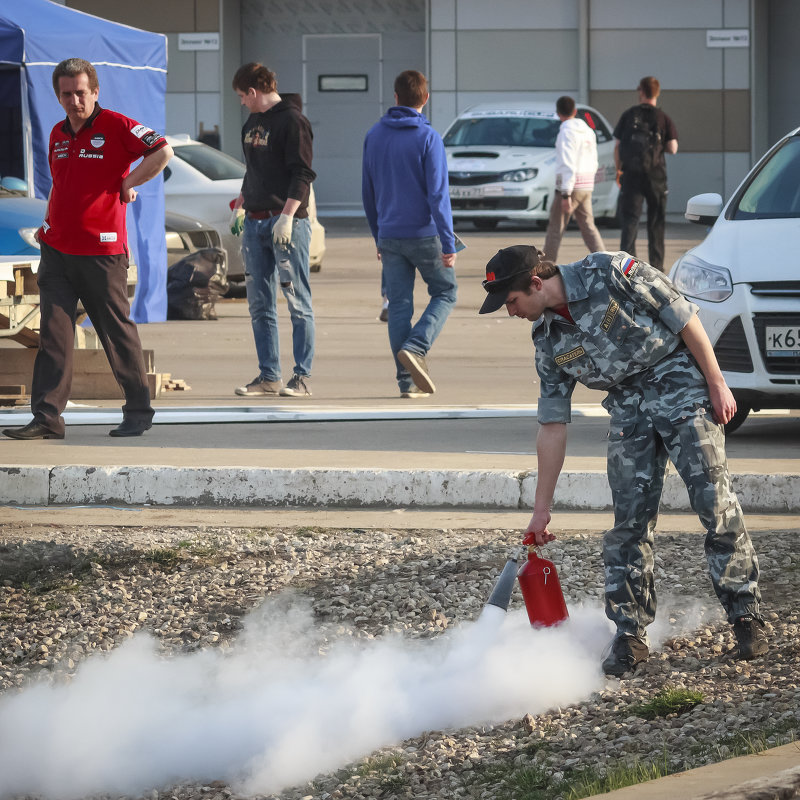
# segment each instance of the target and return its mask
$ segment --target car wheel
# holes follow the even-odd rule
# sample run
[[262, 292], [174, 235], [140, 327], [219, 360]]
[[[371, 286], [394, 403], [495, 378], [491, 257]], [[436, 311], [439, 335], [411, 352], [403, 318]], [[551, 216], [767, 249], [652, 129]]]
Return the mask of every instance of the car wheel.
[[498, 219], [473, 219], [473, 225], [479, 230], [493, 230], [497, 227], [498, 223]]
[[246, 297], [246, 286], [244, 280], [240, 281], [229, 280], [229, 287], [227, 292], [224, 296], [227, 298], [235, 298], [237, 299]]
[[746, 419], [752, 409], [737, 398], [737, 410], [729, 422], [724, 426], [725, 434], [730, 435], [740, 427]]
[[612, 215], [608, 215], [595, 220], [599, 224], [606, 228], [621, 228], [620, 204], [621, 206], [620, 199], [618, 196], [615, 213]]

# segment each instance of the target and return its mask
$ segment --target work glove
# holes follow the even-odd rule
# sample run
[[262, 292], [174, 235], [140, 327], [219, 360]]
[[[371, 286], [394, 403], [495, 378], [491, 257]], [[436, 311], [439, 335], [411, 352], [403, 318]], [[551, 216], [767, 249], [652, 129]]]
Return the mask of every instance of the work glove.
[[230, 231], [233, 235], [238, 236], [243, 232], [246, 213], [242, 207], [233, 210], [229, 222]]
[[289, 245], [292, 239], [293, 217], [286, 214], [280, 214], [274, 224], [272, 231], [272, 235], [273, 243], [277, 245]]

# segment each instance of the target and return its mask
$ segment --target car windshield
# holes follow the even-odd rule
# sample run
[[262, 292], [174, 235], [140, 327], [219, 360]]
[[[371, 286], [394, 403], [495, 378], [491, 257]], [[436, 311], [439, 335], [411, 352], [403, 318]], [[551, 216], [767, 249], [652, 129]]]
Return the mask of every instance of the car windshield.
[[174, 155], [200, 172], [210, 180], [243, 179], [246, 169], [243, 164], [230, 156], [204, 144], [173, 145]]
[[498, 146], [554, 148], [560, 124], [560, 120], [530, 116], [519, 116], [517, 117], [476, 117], [457, 120], [444, 136], [444, 145], [449, 146]]
[[728, 218], [738, 220], [749, 219], [794, 218], [800, 217], [800, 136], [793, 136], [784, 143], [758, 171], [744, 188], [732, 208]]

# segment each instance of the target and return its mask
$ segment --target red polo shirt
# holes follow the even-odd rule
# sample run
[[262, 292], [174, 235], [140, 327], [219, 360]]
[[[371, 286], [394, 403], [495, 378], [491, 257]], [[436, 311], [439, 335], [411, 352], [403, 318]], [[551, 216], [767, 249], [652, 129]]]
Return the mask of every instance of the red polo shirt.
[[127, 253], [126, 206], [120, 199], [121, 182], [128, 174], [131, 163], [165, 146], [165, 138], [150, 128], [120, 114], [97, 106], [93, 114], [77, 134], [73, 134], [68, 120], [55, 126], [51, 132], [49, 147], [49, 162], [53, 183], [47, 214], [40, 236], [51, 247], [69, 255], [111, 255]]

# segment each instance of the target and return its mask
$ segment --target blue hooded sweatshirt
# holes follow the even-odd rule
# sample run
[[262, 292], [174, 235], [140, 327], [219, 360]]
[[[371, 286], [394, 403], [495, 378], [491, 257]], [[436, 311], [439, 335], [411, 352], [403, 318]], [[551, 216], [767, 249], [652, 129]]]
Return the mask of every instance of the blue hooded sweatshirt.
[[439, 235], [443, 254], [455, 253], [455, 249], [445, 150], [442, 140], [424, 115], [409, 107], [394, 106], [367, 133], [364, 143], [362, 169], [362, 199], [368, 222], [376, 242], [381, 238], [413, 239]]

